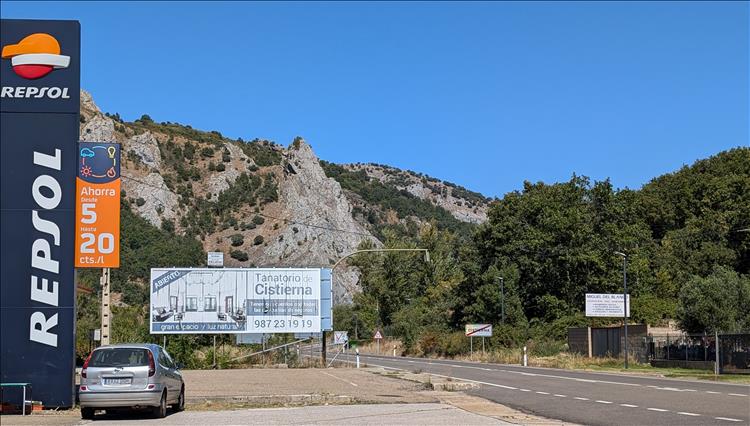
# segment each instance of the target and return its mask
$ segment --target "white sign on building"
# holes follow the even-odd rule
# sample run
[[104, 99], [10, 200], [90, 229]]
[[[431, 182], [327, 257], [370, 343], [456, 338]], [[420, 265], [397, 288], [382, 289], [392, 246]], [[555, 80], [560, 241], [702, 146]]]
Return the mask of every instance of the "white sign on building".
[[321, 275], [325, 274], [330, 282], [330, 270], [305, 268], [220, 268], [156, 268], [151, 270], [150, 331], [154, 334], [220, 333], [314, 333], [322, 331], [321, 316], [330, 320], [330, 303], [326, 302], [321, 310]]
[[[586, 293], [586, 317], [623, 317], [624, 308], [623, 294], [594, 294]], [[627, 317], [630, 317], [630, 295], [627, 296]]]

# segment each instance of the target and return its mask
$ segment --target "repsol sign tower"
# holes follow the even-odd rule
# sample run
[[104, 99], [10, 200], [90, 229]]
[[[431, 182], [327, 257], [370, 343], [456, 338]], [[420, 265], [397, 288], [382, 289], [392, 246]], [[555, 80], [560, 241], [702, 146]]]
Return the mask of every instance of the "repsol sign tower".
[[32, 383], [33, 399], [42, 401], [45, 407], [68, 407], [74, 404], [75, 326], [74, 237], [77, 148], [79, 132], [80, 54], [80, 24], [76, 21], [2, 20], [0, 27], [0, 186], [1, 251], [0, 256], [0, 381]]

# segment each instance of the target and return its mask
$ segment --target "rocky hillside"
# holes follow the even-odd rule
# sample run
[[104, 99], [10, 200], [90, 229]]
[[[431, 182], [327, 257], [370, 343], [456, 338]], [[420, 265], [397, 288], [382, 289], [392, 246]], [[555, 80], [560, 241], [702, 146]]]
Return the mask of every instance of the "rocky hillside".
[[488, 207], [491, 200], [479, 193], [471, 191], [452, 183], [444, 181], [419, 173], [411, 171], [406, 171], [393, 167], [371, 163], [366, 164], [356, 163], [342, 165], [345, 169], [355, 172], [364, 172], [371, 179], [375, 179], [384, 184], [393, 186], [399, 190], [404, 190], [416, 197], [444, 209], [460, 221], [478, 224], [486, 221]]
[[[355, 250], [364, 239], [380, 245], [376, 228], [365, 218], [377, 211], [387, 214], [394, 209], [384, 202], [369, 203], [367, 212], [360, 195], [343, 187], [324, 165], [336, 166], [319, 160], [308, 143], [298, 137], [286, 148], [264, 140], [243, 141], [225, 138], [218, 132], [199, 131], [187, 126], [169, 122], [157, 123], [146, 115], [133, 122], [125, 122], [116, 114], [105, 114], [98, 108], [89, 93], [81, 92], [81, 139], [87, 141], [116, 141], [122, 144], [123, 201], [130, 209], [153, 225], [172, 234], [191, 236], [201, 241], [204, 250], [225, 252], [225, 266], [242, 267], [262, 266], [269, 267], [330, 267], [343, 256]], [[368, 180], [378, 181], [411, 197], [405, 204], [426, 203], [432, 213], [421, 218], [428, 220], [435, 215], [448, 217], [452, 220], [478, 223], [486, 217], [486, 199], [477, 194], [425, 177], [382, 166], [344, 166], [347, 171], [367, 173]], [[358, 271], [343, 265], [338, 267], [334, 289], [336, 301], [349, 300], [357, 288]], [[396, 215], [391, 222], [398, 223], [408, 219], [406, 215]]]

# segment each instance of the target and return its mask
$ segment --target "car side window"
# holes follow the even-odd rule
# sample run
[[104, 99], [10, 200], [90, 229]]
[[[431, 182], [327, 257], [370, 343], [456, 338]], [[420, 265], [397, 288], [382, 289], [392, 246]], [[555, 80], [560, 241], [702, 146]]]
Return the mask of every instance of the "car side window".
[[169, 362], [165, 352], [162, 350], [163, 351], [159, 351], [159, 355], [158, 360], [159, 358], [159, 364], [166, 368], [172, 368]]
[[165, 349], [163, 352], [167, 360], [168, 364], [170, 368], [177, 368], [175, 363], [171, 357]]

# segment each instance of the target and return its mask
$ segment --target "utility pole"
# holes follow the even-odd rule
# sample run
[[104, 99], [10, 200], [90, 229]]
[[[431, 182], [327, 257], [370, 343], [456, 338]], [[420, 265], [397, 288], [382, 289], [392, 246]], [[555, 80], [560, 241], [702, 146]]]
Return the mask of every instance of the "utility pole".
[[504, 303], [504, 277], [498, 277], [500, 278], [501, 290], [501, 322], [503, 325], [505, 320]]
[[101, 338], [100, 345], [110, 345], [111, 306], [110, 305], [110, 268], [103, 268], [103, 272], [100, 281], [102, 294], [101, 307]]
[[628, 370], [628, 323], [627, 314], [628, 310], [627, 295], [627, 254], [620, 252], [614, 252], [616, 254], [623, 257], [623, 285], [624, 307], [623, 317], [624, 329], [624, 368]]

